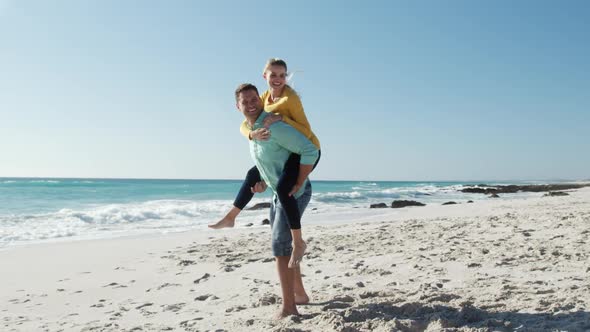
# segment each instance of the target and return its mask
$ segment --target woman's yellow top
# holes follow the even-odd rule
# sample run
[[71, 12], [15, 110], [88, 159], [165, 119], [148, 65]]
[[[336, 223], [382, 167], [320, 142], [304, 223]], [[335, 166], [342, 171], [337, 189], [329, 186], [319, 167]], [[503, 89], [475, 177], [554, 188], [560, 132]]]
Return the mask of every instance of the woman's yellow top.
[[[320, 150], [320, 142], [313, 132], [305, 114], [300, 98], [292, 88], [287, 85], [284, 89], [282, 96], [277, 100], [271, 103], [270, 98], [270, 90], [267, 90], [261, 97], [263, 104], [264, 111], [279, 114], [283, 116], [283, 121], [296, 129], [306, 137]], [[243, 135], [247, 138], [250, 139], [249, 135], [251, 131], [249, 124], [244, 120], [241, 125], [240, 130]]]

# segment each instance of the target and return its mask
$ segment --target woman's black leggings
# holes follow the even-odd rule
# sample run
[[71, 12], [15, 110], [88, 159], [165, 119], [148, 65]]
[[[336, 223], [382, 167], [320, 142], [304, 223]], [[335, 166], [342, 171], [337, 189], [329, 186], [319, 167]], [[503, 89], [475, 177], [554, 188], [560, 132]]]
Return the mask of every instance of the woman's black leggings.
[[[280, 202], [287, 215], [290, 227], [290, 229], [301, 229], [301, 216], [297, 202], [294, 196], [288, 195], [296, 183], [299, 172], [300, 158], [299, 154], [292, 153], [286, 162], [278, 182], [277, 189], [277, 195]], [[262, 181], [260, 175], [259, 171], [255, 165], [248, 171], [245, 179], [234, 202], [234, 206], [242, 210], [250, 201], [254, 195], [250, 189], [258, 182]], [[321, 155], [321, 151], [319, 151], [318, 158], [314, 164], [313, 169], [317, 166]]]

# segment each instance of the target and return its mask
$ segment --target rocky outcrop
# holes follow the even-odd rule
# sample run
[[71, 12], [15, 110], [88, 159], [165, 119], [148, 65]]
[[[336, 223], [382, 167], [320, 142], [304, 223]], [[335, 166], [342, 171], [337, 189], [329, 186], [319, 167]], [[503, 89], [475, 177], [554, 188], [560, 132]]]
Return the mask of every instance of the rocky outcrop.
[[469, 188], [464, 188], [460, 190], [461, 192], [468, 193], [469, 193], [488, 194], [497, 190], [493, 188], [485, 188], [475, 187], [471, 187]]
[[457, 203], [453, 201], [448, 201], [450, 202], [446, 202], [441, 205], [452, 205], [457, 204]]
[[492, 185], [480, 184], [476, 186], [461, 189], [460, 191], [466, 193], [496, 194], [505, 193], [530, 192], [545, 192], [563, 190], [574, 189], [578, 189], [584, 187], [590, 186], [590, 184], [564, 183], [559, 184], [554, 184], [532, 185], [497, 185], [499, 186]]
[[426, 204], [415, 201], [407, 200], [396, 200], [392, 202], [391, 207], [394, 208], [401, 208], [409, 206], [426, 206], [424, 205]]
[[372, 204], [371, 203], [370, 208], [386, 208], [388, 207], [386, 203], [378, 203], [376, 204]]
[[544, 197], [549, 196], [566, 196], [570, 195], [566, 192], [558, 191], [551, 191], [543, 195]]
[[254, 206], [247, 209], [248, 210], [259, 210], [267, 208], [270, 208], [271, 204], [270, 202], [264, 202], [262, 203], [258, 203], [254, 205]]

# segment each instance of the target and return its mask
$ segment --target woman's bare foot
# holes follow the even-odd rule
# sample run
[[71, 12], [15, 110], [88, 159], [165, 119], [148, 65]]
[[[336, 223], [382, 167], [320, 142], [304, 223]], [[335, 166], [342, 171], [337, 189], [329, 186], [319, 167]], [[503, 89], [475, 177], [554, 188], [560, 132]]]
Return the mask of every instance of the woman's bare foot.
[[235, 223], [235, 219], [232, 219], [226, 216], [215, 224], [209, 224], [208, 227], [214, 229], [229, 228], [234, 227]]
[[308, 304], [310, 300], [307, 294], [305, 293], [300, 295], [299, 294], [295, 294], [294, 296], [295, 300], [295, 304], [300, 305], [304, 304]]
[[298, 267], [305, 253], [307, 246], [305, 242], [301, 241], [300, 243], [293, 243], [293, 248], [291, 257], [288, 266], [289, 268], [293, 268]]

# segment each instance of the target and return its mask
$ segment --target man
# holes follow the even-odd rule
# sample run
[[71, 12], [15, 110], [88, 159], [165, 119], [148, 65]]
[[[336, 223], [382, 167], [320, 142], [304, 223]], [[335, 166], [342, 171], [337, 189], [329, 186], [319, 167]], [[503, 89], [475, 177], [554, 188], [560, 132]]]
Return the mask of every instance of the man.
[[[289, 268], [289, 261], [292, 255], [292, 236], [286, 215], [277, 199], [277, 185], [284, 166], [291, 153], [298, 153], [301, 157], [299, 174], [293, 192], [302, 215], [311, 197], [311, 184], [307, 177], [311, 172], [318, 157], [318, 150], [314, 144], [298, 131], [286, 123], [279, 121], [270, 125], [269, 129], [271, 134], [268, 140], [250, 140], [250, 152], [263, 180], [252, 189], [256, 192], [263, 192], [268, 184], [274, 194], [270, 217], [272, 233], [271, 237], [272, 251], [276, 259], [282, 294], [283, 302], [281, 310], [278, 314], [278, 318], [299, 314], [295, 305], [307, 303], [309, 299], [304, 288], [299, 265], [295, 264], [295, 268]], [[268, 115], [263, 109], [257, 88], [251, 84], [242, 84], [236, 89], [235, 94], [238, 109], [245, 117], [252, 130], [264, 127], [264, 120]], [[293, 256], [300, 260], [305, 248], [298, 253], [293, 252]]]

